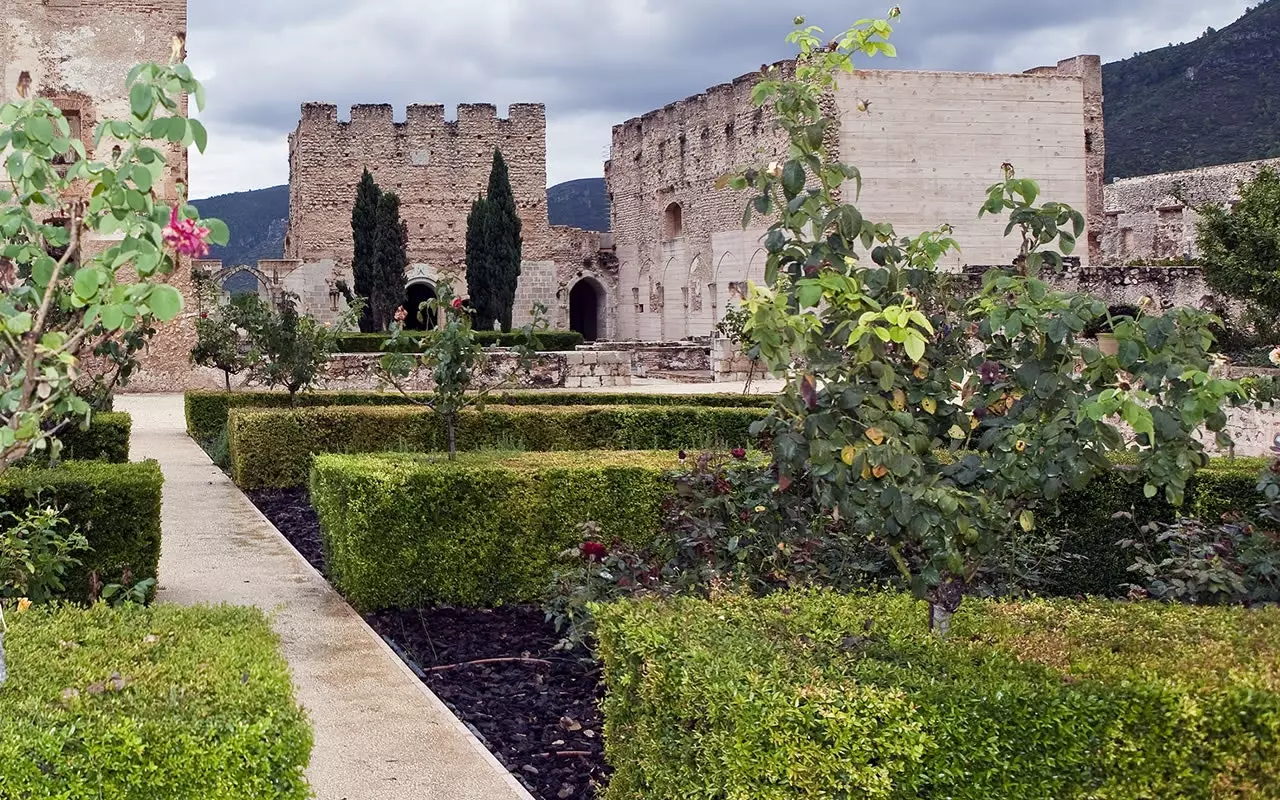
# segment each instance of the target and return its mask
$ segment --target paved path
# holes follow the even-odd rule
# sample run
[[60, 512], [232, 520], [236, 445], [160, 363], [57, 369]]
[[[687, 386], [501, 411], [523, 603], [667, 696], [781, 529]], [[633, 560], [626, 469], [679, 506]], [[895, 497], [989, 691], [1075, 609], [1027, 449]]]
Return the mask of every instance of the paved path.
[[117, 398], [118, 409], [133, 414], [132, 456], [136, 460], [155, 458], [165, 473], [162, 520], [163, 539], [159, 599], [164, 602], [188, 604], [225, 602], [257, 606], [272, 615], [302, 703], [315, 728], [315, 745], [308, 776], [319, 800], [533, 800], [404, 664], [186, 435], [181, 395], [130, 395]]

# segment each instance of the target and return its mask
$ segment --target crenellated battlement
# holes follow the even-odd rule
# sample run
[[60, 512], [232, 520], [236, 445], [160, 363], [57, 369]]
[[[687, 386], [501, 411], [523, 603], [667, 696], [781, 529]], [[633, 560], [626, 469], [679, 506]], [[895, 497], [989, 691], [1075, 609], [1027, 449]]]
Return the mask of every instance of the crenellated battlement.
[[533, 136], [545, 141], [546, 113], [544, 104], [520, 103], [509, 105], [506, 117], [499, 117], [497, 105], [489, 103], [463, 103], [456, 107], [454, 120], [447, 119], [445, 106], [441, 104], [410, 104], [405, 110], [403, 121], [397, 121], [395, 108], [389, 104], [359, 104], [351, 106], [348, 119], [339, 119], [337, 105], [317, 102], [308, 102], [301, 105], [300, 121], [295, 134], [315, 133], [324, 136], [340, 135], [350, 137], [360, 137], [392, 133], [411, 136], [449, 135], [454, 136], [518, 135]]

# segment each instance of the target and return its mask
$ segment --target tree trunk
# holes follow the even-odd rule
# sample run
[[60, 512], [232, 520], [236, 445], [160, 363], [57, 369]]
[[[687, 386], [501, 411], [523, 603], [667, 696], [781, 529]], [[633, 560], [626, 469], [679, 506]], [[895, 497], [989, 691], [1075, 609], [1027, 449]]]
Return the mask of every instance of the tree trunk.
[[941, 638], [945, 638], [949, 635], [952, 618], [960, 606], [963, 598], [964, 588], [964, 581], [960, 578], [948, 576], [936, 587], [927, 594], [925, 599], [929, 602], [929, 629]]
[[230, 376], [231, 373], [227, 371], [224, 371], [224, 377], [225, 381], [226, 389], [229, 393], [231, 391]]

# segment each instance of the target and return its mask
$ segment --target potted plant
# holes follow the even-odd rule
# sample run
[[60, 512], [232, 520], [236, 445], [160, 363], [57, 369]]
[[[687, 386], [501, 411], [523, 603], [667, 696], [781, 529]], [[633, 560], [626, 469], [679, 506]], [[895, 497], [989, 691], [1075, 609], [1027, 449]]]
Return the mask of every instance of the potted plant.
[[1096, 339], [1099, 351], [1108, 356], [1114, 356], [1118, 354], [1118, 342], [1114, 334], [1115, 327], [1123, 321], [1137, 319], [1141, 312], [1138, 307], [1126, 304], [1108, 306], [1107, 313], [1094, 319], [1083, 331], [1083, 336]]

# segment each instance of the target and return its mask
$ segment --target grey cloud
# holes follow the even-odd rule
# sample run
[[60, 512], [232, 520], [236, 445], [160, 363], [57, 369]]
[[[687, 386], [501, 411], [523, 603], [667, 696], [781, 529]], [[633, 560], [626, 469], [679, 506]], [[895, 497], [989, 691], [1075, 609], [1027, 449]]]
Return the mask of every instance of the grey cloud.
[[[462, 102], [544, 102], [553, 119], [626, 119], [730, 79], [792, 53], [784, 39], [797, 12], [835, 35], [861, 14], [882, 14], [887, 5], [831, 0], [400, 0], [192, 0], [190, 44], [194, 63], [213, 64], [207, 121], [264, 141], [283, 138], [296, 124], [300, 103], [313, 100], [338, 103], [387, 102], [401, 108], [410, 102], [440, 102], [450, 107]], [[867, 62], [872, 67], [1019, 71], [1087, 51], [1112, 59], [1197, 35], [1206, 25], [1225, 26], [1242, 12], [1248, 0], [1124, 0], [1085, 0], [1053, 5], [1022, 0], [901, 0], [904, 16], [894, 37], [900, 58]]]

